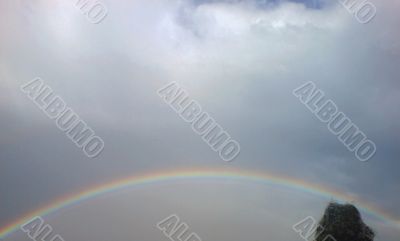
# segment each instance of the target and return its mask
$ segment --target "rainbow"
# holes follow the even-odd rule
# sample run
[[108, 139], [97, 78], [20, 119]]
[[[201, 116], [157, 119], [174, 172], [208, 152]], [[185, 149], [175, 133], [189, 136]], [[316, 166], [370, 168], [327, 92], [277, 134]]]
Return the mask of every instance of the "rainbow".
[[388, 222], [400, 227], [400, 220], [392, 215], [364, 201], [356, 199], [354, 197], [334, 189], [290, 177], [270, 173], [246, 170], [230, 169], [213, 169], [197, 168], [195, 169], [186, 169], [166, 171], [161, 171], [132, 176], [120, 179], [86, 189], [80, 192], [64, 196], [55, 200], [49, 204], [20, 217], [0, 229], [0, 238], [4, 238], [20, 228], [20, 226], [36, 216], [43, 216], [69, 206], [98, 196], [104, 194], [135, 186], [162, 182], [167, 181], [186, 179], [232, 179], [241, 181], [260, 182], [267, 184], [272, 184], [295, 189], [327, 198], [334, 198], [339, 201], [344, 202], [354, 201], [362, 211], [370, 215], [383, 221]]

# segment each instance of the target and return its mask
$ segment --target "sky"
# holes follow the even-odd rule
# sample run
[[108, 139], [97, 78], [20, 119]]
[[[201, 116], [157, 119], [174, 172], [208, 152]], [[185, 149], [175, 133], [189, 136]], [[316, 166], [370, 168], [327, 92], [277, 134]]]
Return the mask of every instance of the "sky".
[[[101, 1], [107, 9], [107, 17], [95, 25], [74, 5], [75, 1], [55, 0], [17, 1], [5, 0], [0, 2], [0, 193], [0, 227], [5, 226], [17, 218], [48, 204], [61, 196], [124, 177], [168, 170], [191, 168], [254, 170], [282, 175], [331, 188], [373, 205], [400, 220], [400, 176], [399, 123], [400, 83], [399, 0], [369, 0], [377, 8], [377, 14], [368, 24], [362, 24], [337, 1], [298, 1], [139, 0]], [[178, 213], [203, 240], [302, 240], [291, 228], [294, 223], [309, 215], [319, 218], [329, 199], [283, 187], [228, 180], [189, 180], [181, 182], [159, 183], [102, 196], [56, 212], [44, 218], [67, 240], [169, 240], [153, 225], [172, 213]], [[40, 78], [48, 85], [104, 140], [105, 148], [97, 158], [88, 158], [19, 88], [34, 78]], [[376, 154], [366, 162], [359, 161], [291, 91], [309, 81], [314, 82], [377, 146]], [[240, 144], [240, 155], [231, 162], [224, 162], [158, 94], [158, 90], [172, 81], [177, 83]], [[381, 220], [370, 219], [368, 224], [378, 232], [377, 240], [396, 241], [400, 234], [400, 229]], [[30, 240], [23, 232], [17, 231], [3, 240]]]

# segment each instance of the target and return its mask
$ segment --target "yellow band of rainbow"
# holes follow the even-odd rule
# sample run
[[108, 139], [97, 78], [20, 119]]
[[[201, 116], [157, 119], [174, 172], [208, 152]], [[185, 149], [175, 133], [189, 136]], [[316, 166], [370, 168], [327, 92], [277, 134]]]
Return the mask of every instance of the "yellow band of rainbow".
[[145, 174], [136, 175], [120, 179], [86, 189], [81, 192], [71, 194], [57, 199], [49, 204], [22, 216], [0, 229], [0, 238], [3, 238], [15, 231], [19, 229], [20, 226], [36, 216], [43, 216], [70, 205], [107, 193], [134, 186], [183, 179], [211, 178], [212, 179], [230, 179], [254, 182], [262, 182], [268, 184], [273, 184], [291, 188], [329, 198], [334, 198], [339, 201], [346, 202], [352, 201], [357, 204], [361, 211], [387, 222], [394, 224], [396, 226], [400, 227], [400, 220], [388, 213], [364, 201], [355, 199], [351, 196], [328, 187], [323, 186], [290, 177], [265, 172], [261, 172], [249, 170], [228, 169], [216, 169], [196, 168], [194, 169], [186, 169], [162, 171], [153, 172]]

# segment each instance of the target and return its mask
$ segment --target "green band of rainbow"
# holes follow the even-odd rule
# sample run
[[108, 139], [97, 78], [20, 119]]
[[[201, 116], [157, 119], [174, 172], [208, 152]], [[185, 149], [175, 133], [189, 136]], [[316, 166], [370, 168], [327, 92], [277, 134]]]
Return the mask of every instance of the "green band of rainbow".
[[329, 198], [334, 198], [339, 201], [347, 202], [351, 201], [356, 203], [361, 210], [366, 213], [382, 220], [393, 224], [400, 228], [400, 220], [388, 213], [373, 206], [364, 201], [355, 199], [346, 194], [330, 188], [307, 182], [302, 180], [275, 174], [262, 172], [232, 169], [228, 170], [224, 169], [211, 169], [197, 168], [195, 169], [188, 169], [168, 171], [162, 171], [128, 177], [120, 179], [104, 184], [89, 188], [81, 192], [65, 196], [56, 200], [45, 206], [27, 214], [26, 214], [0, 229], [0, 238], [3, 238], [15, 231], [19, 229], [20, 226], [36, 216], [44, 216], [67, 206], [107, 193], [134, 186], [182, 179], [210, 178], [215, 179], [230, 179], [257, 182], [262, 182], [268, 184], [273, 184], [287, 187]]

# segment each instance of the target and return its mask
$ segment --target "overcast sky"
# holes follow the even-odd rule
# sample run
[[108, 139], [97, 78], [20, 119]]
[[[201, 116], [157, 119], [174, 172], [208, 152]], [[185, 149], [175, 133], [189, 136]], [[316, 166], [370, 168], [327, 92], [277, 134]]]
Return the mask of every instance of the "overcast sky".
[[[398, 146], [400, 142], [400, 41], [400, 2], [396, 0], [370, 0], [376, 7], [378, 15], [370, 22], [362, 25], [337, 1], [304, 1], [131, 0], [100, 0], [107, 6], [108, 14], [102, 23], [93, 24], [74, 5], [75, 1], [57, 0], [2, 0], [0, 4], [0, 192], [0, 228], [19, 216], [46, 204], [64, 194], [119, 178], [147, 172], [185, 168], [234, 168], [272, 172], [335, 188], [374, 205], [400, 218], [400, 150]], [[128, 240], [168, 240], [150, 225], [173, 212], [180, 213], [188, 223], [192, 223], [203, 240], [263, 240], [277, 241], [300, 240], [288, 227], [308, 215], [320, 215], [327, 200], [285, 189], [244, 183], [188, 182], [184, 184], [175, 183], [165, 187], [153, 186], [146, 189], [117, 194], [106, 199], [94, 200], [50, 217], [56, 227], [72, 240]], [[43, 79], [105, 142], [104, 150], [96, 159], [90, 159], [20, 90], [20, 86], [36, 77]], [[367, 162], [360, 162], [292, 93], [293, 89], [311, 80], [377, 145], [376, 155]], [[241, 146], [241, 154], [232, 162], [225, 162], [158, 96], [157, 90], [174, 80], [190, 94]], [[110, 224], [95, 217], [97, 210], [114, 224], [121, 223], [121, 232], [110, 232], [108, 236], [79, 228], [73, 220], [85, 220], [97, 230]], [[378, 240], [396, 241], [400, 231], [376, 221], [374, 228], [380, 230]], [[235, 225], [235, 218], [239, 227], [252, 222], [244, 234], [240, 229], [230, 230], [228, 224]], [[21, 232], [5, 240], [28, 240]], [[133, 234], [128, 232], [133, 225], [138, 231]], [[123, 216], [124, 210], [130, 210], [132, 215]], [[206, 217], [212, 214], [215, 225]], [[267, 237], [263, 225], [269, 226]], [[281, 215], [288, 218], [276, 222]], [[134, 213], [142, 219], [133, 219]]]

